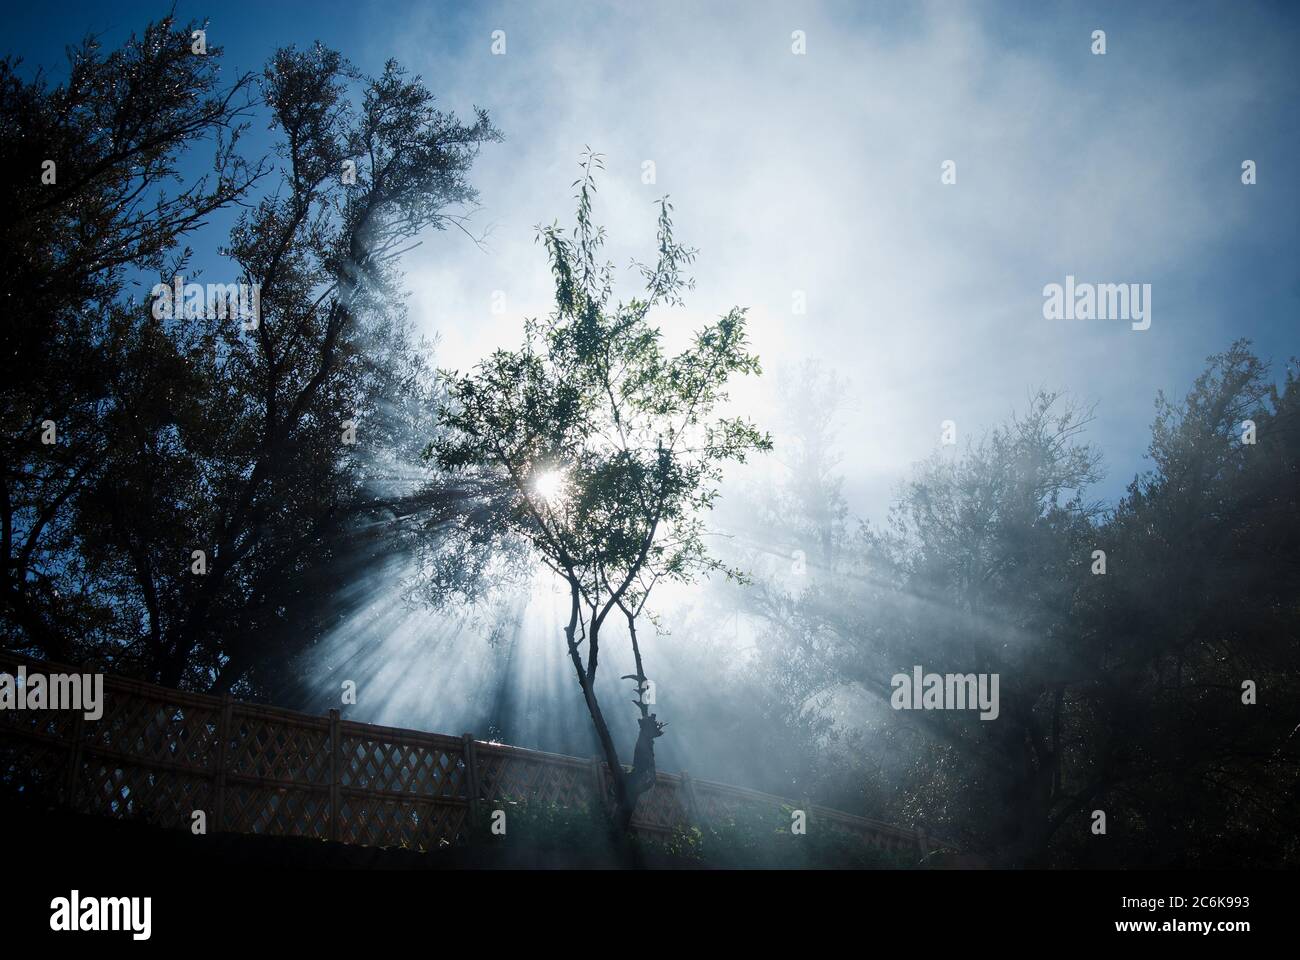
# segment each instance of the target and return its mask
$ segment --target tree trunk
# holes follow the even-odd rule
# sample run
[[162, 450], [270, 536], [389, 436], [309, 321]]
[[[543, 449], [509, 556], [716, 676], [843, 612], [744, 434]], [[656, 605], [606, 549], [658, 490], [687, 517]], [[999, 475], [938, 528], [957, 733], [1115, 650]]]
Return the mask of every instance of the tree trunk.
[[628, 803], [625, 810], [621, 810], [623, 828], [628, 830], [639, 797], [654, 788], [657, 778], [657, 771], [655, 761], [653, 740], [662, 735], [662, 727], [657, 723], [654, 713], [639, 719], [639, 733], [635, 748], [633, 769], [627, 778], [627, 789]]
[[571, 660], [609, 770], [614, 794], [614, 822], [622, 832], [628, 832], [640, 796], [654, 787], [657, 779], [653, 740], [662, 734], [662, 726], [642, 701], [646, 682], [635, 631], [634, 616], [626, 610], [637, 666], [637, 675], [623, 679], [637, 679], [638, 705], [641, 715], [632, 771], [624, 770], [595, 692], [595, 680], [599, 649], [599, 624], [593, 619], [587, 637], [589, 657], [585, 667], [580, 654], [576, 633], [580, 620], [581, 594], [576, 580], [570, 575], [571, 612], [565, 633]]
[[584, 698], [609, 770], [613, 786], [616, 809], [621, 813], [627, 805], [628, 795], [626, 774], [623, 769], [614, 743], [593, 688], [584, 671], [580, 671], [579, 682], [584, 694]]

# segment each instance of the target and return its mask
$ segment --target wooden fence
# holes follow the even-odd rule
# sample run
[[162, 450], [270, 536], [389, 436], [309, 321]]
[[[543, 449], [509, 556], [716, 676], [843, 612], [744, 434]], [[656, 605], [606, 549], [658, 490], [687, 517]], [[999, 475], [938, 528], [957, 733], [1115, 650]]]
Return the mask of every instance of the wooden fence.
[[[371, 846], [404, 846], [422, 851], [469, 840], [471, 824], [497, 803], [524, 800], [586, 807], [611, 801], [607, 764], [484, 741], [342, 720], [336, 709], [322, 717], [219, 697], [190, 693], [106, 674], [101, 718], [87, 721], [80, 710], [0, 709], [0, 788], [90, 814], [139, 819], [163, 828], [190, 829], [194, 810], [205, 811], [208, 830], [326, 839]], [[693, 824], [717, 823], [742, 812], [768, 812], [775, 821], [789, 822], [788, 807], [805, 808], [811, 822], [848, 831], [876, 849], [918, 861], [930, 852], [925, 834], [756, 791], [662, 772], [654, 788], [641, 797], [632, 826], [639, 832], [665, 834]], [[32, 674], [75, 673], [77, 669], [0, 652], [0, 671], [13, 675], [21, 663]]]

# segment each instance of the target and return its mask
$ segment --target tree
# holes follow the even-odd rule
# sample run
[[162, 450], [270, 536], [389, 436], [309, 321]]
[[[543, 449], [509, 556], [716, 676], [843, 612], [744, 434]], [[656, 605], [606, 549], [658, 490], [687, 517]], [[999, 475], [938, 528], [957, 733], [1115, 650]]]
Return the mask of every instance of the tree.
[[[234, 159], [232, 93], [209, 97], [218, 50], [192, 55], [188, 32], [166, 20], [120, 54], [74, 66], [71, 87], [50, 91], [6, 75], [6, 95], [26, 108], [6, 131], [6, 148], [56, 156], [61, 172], [57, 193], [23, 182], [9, 202], [21, 211], [20, 226], [6, 238], [6, 258], [26, 258], [35, 239], [67, 251], [68, 268], [95, 293], [66, 306], [40, 300], [39, 257], [23, 276], [24, 331], [5, 405], [21, 405], [5, 466], [6, 631], [10, 642], [55, 656], [92, 657], [169, 685], [261, 693], [282, 683], [288, 662], [332, 624], [352, 577], [375, 557], [408, 547], [427, 525], [457, 511], [466, 498], [422, 466], [423, 424], [437, 391], [433, 367], [406, 323], [399, 260], [427, 231], [460, 227], [476, 196], [466, 177], [480, 146], [500, 137], [482, 110], [467, 124], [437, 109], [432, 93], [391, 60], [378, 77], [364, 78], [339, 53], [320, 46], [277, 51], [259, 78], [240, 79], [234, 92], [255, 91], [278, 136], [275, 155], [250, 166]], [[226, 247], [203, 260], [219, 277], [261, 291], [254, 319], [201, 308], [167, 317], [128, 295], [114, 261], [58, 236], [139, 240], [118, 258], [166, 285], [178, 274], [196, 279], [193, 254], [176, 242], [211, 210], [238, 199], [245, 206]], [[194, 188], [169, 201], [158, 185], [172, 175], [178, 145], [202, 131], [217, 139], [216, 160], [245, 175], [222, 174], [211, 193]], [[41, 446], [34, 423], [47, 415], [60, 424], [61, 445]], [[59, 396], [30, 374], [47, 366], [68, 389]], [[253, 176], [275, 172], [274, 191], [249, 197]], [[68, 367], [84, 356], [93, 378]], [[30, 477], [48, 477], [27, 493]], [[140, 212], [140, 196], [156, 201]]]
[[[588, 154], [577, 182], [577, 225], [572, 237], [555, 225], [537, 229], [555, 280], [555, 310], [547, 321], [528, 320], [519, 350], [498, 350], [466, 376], [449, 372], [449, 398], [439, 415], [447, 431], [428, 450], [444, 468], [498, 476], [510, 489], [510, 509], [502, 519], [501, 534], [526, 540], [544, 566], [567, 585], [571, 610], [564, 631], [567, 650], [610, 772], [620, 823], [629, 824], [639, 796], [655, 784], [654, 742], [664, 727], [646, 701], [647, 681], [637, 627], [655, 585], [662, 580], [688, 581], [704, 572], [741, 576], [711, 557], [703, 544], [704, 515], [715, 502], [723, 464], [770, 447], [770, 440], [743, 417], [714, 416], [733, 374], [759, 374], [759, 360], [748, 352], [743, 309], [736, 308], [701, 329], [685, 352], [667, 357], [648, 313], [659, 305], [682, 305], [681, 293], [692, 285], [682, 272], [696, 254], [673, 239], [670, 202], [659, 202], [657, 262], [636, 265], [646, 285], [643, 296], [613, 303], [613, 267], [598, 260], [605, 234], [590, 219], [600, 156]], [[615, 611], [625, 622], [637, 672], [623, 678], [636, 681], [639, 730], [631, 773], [624, 770], [595, 690], [604, 626]]]
[[[77, 558], [80, 537], [72, 524], [73, 505], [101, 473], [104, 456], [119, 445], [129, 425], [116, 408], [111, 382], [132, 361], [134, 312], [125, 301], [131, 271], [162, 269], [167, 255], [214, 212], [244, 195], [265, 171], [245, 162], [235, 149], [252, 104], [253, 77], [244, 74], [223, 90], [218, 85], [220, 48], [198, 57], [191, 52], [192, 23], [180, 28], [168, 17], [105, 56], [94, 39], [70, 49], [68, 81], [52, 89], [41, 72], [27, 82], [11, 57], [0, 62], [0, 159], [10, 172], [0, 190], [0, 263], [6, 278], [6, 321], [0, 328], [0, 520], [4, 521], [0, 565], [0, 621], [9, 640], [54, 658], [78, 657], [113, 610], [111, 603], [83, 588], [87, 575]], [[212, 174], [185, 181], [177, 170], [184, 154], [210, 150]]]
[[[210, 333], [219, 343], [210, 377], [216, 389], [234, 398], [238, 416], [229, 417], [210, 452], [193, 490], [215, 484], [221, 495], [192, 501], [185, 515], [211, 558], [206, 575], [171, 581], [174, 610], [164, 612], [162, 681], [174, 681], [193, 668], [211, 671], [222, 690], [246, 671], [259, 646], [256, 629], [227, 632], [237, 621], [230, 608], [281, 617], [265, 597], [272, 583], [297, 580], [331, 565], [330, 546], [374, 499], [364, 478], [366, 445], [351, 444], [348, 431], [373, 432], [398, 396], [383, 390], [408, 351], [397, 263], [423, 231], [463, 222], [452, 209], [475, 199], [464, 177], [480, 145], [498, 136], [483, 112], [468, 126], [434, 108], [432, 94], [391, 60], [379, 77], [363, 79], [339, 54], [319, 46], [307, 51], [279, 50], [263, 74], [263, 90], [280, 132], [282, 191], [266, 197], [234, 227], [230, 252], [248, 282], [260, 286], [262, 318], [251, 334], [230, 323]], [[343, 175], [346, 163], [355, 166], [355, 183]], [[419, 370], [406, 385], [419, 391]]]
[[[1110, 571], [1086, 595], [1077, 615], [1086, 626], [1093, 672], [1080, 687], [1080, 756], [1071, 776], [1120, 822], [1134, 824], [1123, 860], [1138, 865], [1237, 867], [1294, 863], [1300, 852], [1296, 801], [1300, 790], [1300, 737], [1295, 703], [1300, 696], [1299, 569], [1295, 561], [1300, 538], [1300, 386], [1293, 363], [1280, 385], [1270, 381], [1269, 367], [1240, 340], [1208, 360], [1207, 368], [1180, 401], [1159, 397], [1149, 453], [1154, 468], [1136, 478], [1099, 536], [1111, 559]], [[1075, 840], [1062, 846], [1076, 858], [1107, 863]]]
[[[890, 675], [920, 663], [941, 673], [998, 674], [1000, 709], [997, 721], [985, 722], [964, 711], [908, 713], [938, 745], [932, 772], [946, 782], [945, 790], [972, 814], [961, 818], [983, 832], [988, 857], [1014, 865], [1041, 865], [1054, 824], [1081, 801], [1061, 781], [1066, 686], [1080, 674], [1079, 625], [1073, 617], [1077, 597], [1090, 585], [1088, 569], [1101, 505], [1086, 499], [1086, 491], [1100, 476], [1100, 454], [1080, 437], [1091, 419], [1090, 411], [1043, 390], [1034, 395], [1026, 412], [988, 434], [956, 459], [935, 454], [904, 488], [894, 516], [892, 536], [868, 537], [866, 545], [894, 586], [885, 610], [900, 618], [860, 635], [885, 658], [868, 682], [885, 697]], [[969, 777], [979, 786], [964, 790]]]
[[[1214, 867], [1293, 864], [1297, 857], [1300, 735], [1295, 708], [1300, 646], [1296, 633], [1300, 534], [1300, 381], [1292, 368], [1281, 383], [1270, 382], [1267, 366], [1241, 341], [1213, 358], [1182, 400], [1159, 397], [1149, 453], [1153, 468], [1134, 479], [1116, 507], [1104, 512], [1083, 497], [1098, 471], [1097, 453], [1079, 435], [1087, 420], [1046, 394], [960, 455], [931, 457], [902, 489], [890, 531], [864, 530], [835, 577], [814, 579], [790, 604], [767, 606], [778, 662], [796, 665], [803, 687], [792, 709], [801, 712], [811, 691], [853, 683], [879, 704], [888, 701], [890, 675], [918, 663], [938, 672], [997, 672], [1000, 677], [1000, 717], [986, 724], [961, 711], [883, 713], [862, 738], [862, 766], [889, 785], [865, 812], [902, 821], [921, 821], [991, 861], [1012, 865]], [[1107, 814], [1109, 835], [1092, 833], [1092, 812]]]
[[878, 706], [890, 703], [892, 676], [917, 664], [938, 672], [1000, 674], [1001, 714], [989, 724], [964, 711], [877, 712], [861, 769], [876, 765], [892, 779], [888, 815], [926, 822], [934, 832], [965, 834], [966, 847], [1002, 861], [1025, 864], [1041, 853], [1041, 829], [1050, 822], [1054, 772], [1059, 754], [1056, 691], [1067, 669], [1073, 595], [1084, 587], [1095, 506], [1081, 495], [1097, 475], [1097, 453], [1078, 439], [1089, 415], [1052, 393], [1039, 392], [1025, 413], [986, 434], [958, 457], [937, 453], [919, 466], [901, 491], [886, 531], [862, 525], [832, 575], [816, 577], [786, 604], [767, 607], [776, 647], [802, 676], [805, 690], [854, 684]]
[[745, 729], [762, 738], [761, 789], [798, 798], [831, 792], [833, 783], [853, 774], [853, 765], [838, 747], [845, 731], [832, 715], [834, 678], [827, 671], [827, 659], [816, 651], [816, 638], [799, 635], [791, 626], [804, 599], [814, 596], [822, 584], [854, 573], [849, 511], [843, 492], [838, 441], [843, 415], [851, 407], [847, 380], [815, 360], [806, 359], [796, 365], [774, 371], [778, 399], [772, 460], [779, 466], [774, 478], [764, 477], [747, 485], [738, 509], [731, 498], [730, 528], [738, 531], [737, 563], [750, 572], [751, 583], [727, 589], [732, 603], [750, 618], [754, 639], [740, 673], [740, 686], [725, 704], [732, 739]]

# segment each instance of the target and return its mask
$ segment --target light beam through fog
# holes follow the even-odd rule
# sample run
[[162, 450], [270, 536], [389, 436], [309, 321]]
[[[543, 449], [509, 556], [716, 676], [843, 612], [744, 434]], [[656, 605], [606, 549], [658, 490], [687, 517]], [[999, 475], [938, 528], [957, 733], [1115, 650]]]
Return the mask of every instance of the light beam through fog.
[[[6, 656], [102, 666], [107, 673], [213, 697], [138, 711], [151, 757], [135, 762], [70, 726], [66, 771], [6, 739], [0, 781], [20, 802], [105, 797], [114, 816], [169, 802], [157, 755], [217, 742], [239, 699], [302, 709], [314, 744], [325, 714], [596, 759], [569, 800], [609, 780], [586, 820], [620, 865], [647, 865], [632, 826], [637, 809], [695, 805], [680, 771], [900, 826], [911, 865], [934, 864], [926, 834], [979, 863], [1023, 867], [1276, 867], [1297, 861], [1296, 607], [1300, 369], [1296, 368], [1297, 12], [1283, 4], [1056, 5], [1040, 12], [992, 2], [583, 4], [491, 1], [222, 10], [207, 27], [169, 20], [130, 41], [157, 12], [65, 3], [66, 36], [35, 6], [6, 16], [26, 56], [2, 61], [0, 151], [17, 168], [0, 203], [8, 321], [0, 331], [0, 644]], [[691, 822], [684, 848], [655, 848], [674, 865], [840, 865], [899, 865], [857, 841], [833, 851], [799, 842], [745, 861], [745, 824]], [[401, 799], [373, 782], [351, 825], [420, 826], [426, 853], [462, 844], [483, 796]], [[300, 814], [338, 835], [342, 789], [269, 778], [256, 817]], [[288, 778], [340, 772], [281, 729], [246, 736]], [[475, 781], [474, 747], [435, 747], [458, 789]], [[55, 70], [75, 32], [99, 38]], [[242, 791], [204, 766], [193, 781]]]

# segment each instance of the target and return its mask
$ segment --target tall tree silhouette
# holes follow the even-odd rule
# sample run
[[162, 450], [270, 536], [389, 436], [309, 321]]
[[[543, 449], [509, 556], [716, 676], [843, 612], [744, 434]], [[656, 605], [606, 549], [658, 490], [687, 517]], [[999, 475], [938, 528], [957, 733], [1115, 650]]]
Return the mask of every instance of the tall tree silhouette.
[[[277, 51], [262, 73], [216, 92], [217, 48], [195, 54], [187, 27], [164, 21], [105, 57], [90, 43], [75, 56], [69, 83], [52, 90], [3, 68], [4, 151], [31, 173], [8, 183], [4, 257], [17, 273], [20, 324], [5, 335], [3, 528], [6, 642], [61, 658], [95, 657], [168, 684], [257, 693], [281, 683], [289, 659], [329, 627], [346, 580], [379, 553], [455, 507], [461, 497], [418, 466], [437, 389], [432, 367], [405, 320], [398, 260], [426, 231], [463, 226], [475, 194], [465, 178], [480, 146], [499, 137], [482, 110], [467, 124], [437, 109], [431, 92], [391, 61], [378, 77], [364, 78], [338, 53], [321, 46]], [[255, 322], [200, 308], [169, 314], [128, 295], [131, 276], [149, 283], [198, 278], [196, 259], [219, 280], [261, 290]], [[226, 247], [200, 259], [180, 243], [214, 210], [238, 200], [245, 206]], [[210, 142], [218, 172], [173, 196], [161, 189], [176, 173], [181, 144]], [[237, 153], [239, 126], [254, 109], [268, 116], [277, 139], [274, 155], [246, 163]], [[40, 157], [57, 161], [57, 183], [42, 185]], [[39, 442], [45, 419], [57, 426], [57, 443]], [[259, 176], [270, 190], [252, 193]]]

